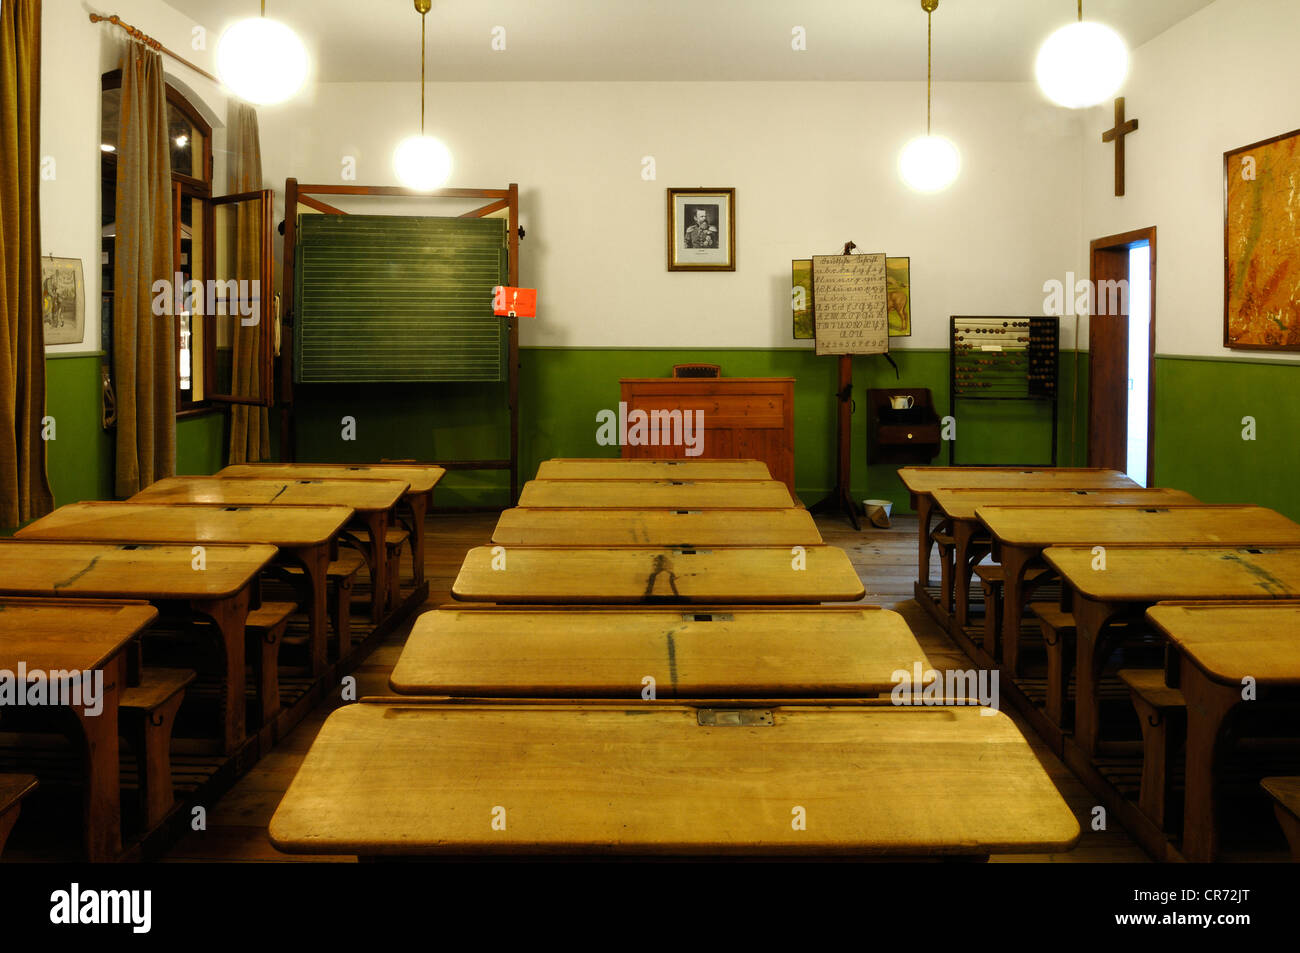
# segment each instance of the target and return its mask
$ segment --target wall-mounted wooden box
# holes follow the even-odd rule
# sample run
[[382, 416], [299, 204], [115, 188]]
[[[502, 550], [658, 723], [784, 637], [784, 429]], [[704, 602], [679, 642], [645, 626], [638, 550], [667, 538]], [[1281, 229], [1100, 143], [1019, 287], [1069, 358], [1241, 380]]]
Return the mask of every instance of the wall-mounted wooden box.
[[[930, 390], [925, 388], [899, 388], [867, 390], [868, 413], [867, 463], [928, 463], [940, 454], [940, 421], [934, 409]], [[890, 398], [907, 397], [912, 398], [912, 407], [905, 409], [893, 409]]]

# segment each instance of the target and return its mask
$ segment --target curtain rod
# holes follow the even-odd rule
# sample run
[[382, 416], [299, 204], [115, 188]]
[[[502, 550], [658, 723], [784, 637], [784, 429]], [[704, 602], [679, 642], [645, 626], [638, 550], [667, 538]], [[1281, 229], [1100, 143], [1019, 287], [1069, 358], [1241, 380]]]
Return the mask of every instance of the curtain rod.
[[103, 16], [92, 13], [88, 16], [91, 23], [107, 22], [119, 27], [135, 39], [155, 50], [165, 54], [215, 83], [221, 85], [220, 80], [215, 76], [199, 67], [133, 26], [120, 19], [118, 15]]

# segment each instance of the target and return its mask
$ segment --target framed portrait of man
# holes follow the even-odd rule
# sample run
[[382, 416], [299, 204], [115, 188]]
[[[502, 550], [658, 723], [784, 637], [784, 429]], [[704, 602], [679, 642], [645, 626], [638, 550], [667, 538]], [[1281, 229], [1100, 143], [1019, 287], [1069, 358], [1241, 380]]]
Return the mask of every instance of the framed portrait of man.
[[667, 190], [667, 263], [669, 271], [735, 271], [735, 189], [671, 188]]

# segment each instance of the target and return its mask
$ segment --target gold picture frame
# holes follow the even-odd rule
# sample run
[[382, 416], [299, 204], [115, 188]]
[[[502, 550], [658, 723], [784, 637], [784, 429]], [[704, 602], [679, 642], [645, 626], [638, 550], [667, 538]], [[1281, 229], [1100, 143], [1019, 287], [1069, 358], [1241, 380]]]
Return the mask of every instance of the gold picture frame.
[[667, 188], [667, 271], [736, 271], [735, 231], [736, 192], [734, 188], [700, 188]]

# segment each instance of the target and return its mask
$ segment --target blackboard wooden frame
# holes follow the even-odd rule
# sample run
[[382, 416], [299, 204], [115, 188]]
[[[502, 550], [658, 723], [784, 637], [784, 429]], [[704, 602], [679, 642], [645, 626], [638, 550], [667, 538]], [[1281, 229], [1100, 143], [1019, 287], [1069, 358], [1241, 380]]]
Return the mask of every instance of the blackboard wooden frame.
[[[296, 454], [294, 418], [293, 348], [297, 209], [300, 204], [326, 214], [348, 214], [317, 197], [332, 195], [465, 199], [482, 199], [488, 203], [464, 213], [459, 217], [484, 217], [508, 209], [507, 241], [509, 286], [519, 285], [518, 258], [520, 234], [518, 215], [518, 185], [512, 182], [506, 189], [477, 189], [449, 188], [425, 192], [400, 187], [341, 184], [301, 184], [293, 177], [286, 179], [282, 289], [283, 315], [279, 381], [280, 427], [280, 454], [283, 462], [294, 462]], [[508, 318], [507, 374], [509, 413], [509, 457], [505, 459], [429, 461], [449, 469], [476, 470], [510, 470], [510, 506], [518, 498], [518, 433], [519, 429], [518, 376], [519, 357], [518, 318]]]

